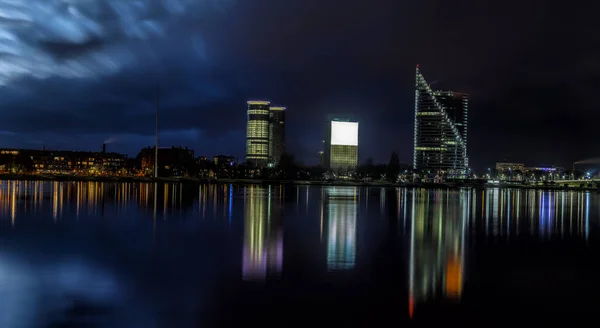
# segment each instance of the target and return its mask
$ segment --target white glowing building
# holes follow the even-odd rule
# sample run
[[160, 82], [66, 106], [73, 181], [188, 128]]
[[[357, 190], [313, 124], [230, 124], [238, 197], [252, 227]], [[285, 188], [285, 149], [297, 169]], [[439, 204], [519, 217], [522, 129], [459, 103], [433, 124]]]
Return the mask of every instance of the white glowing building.
[[330, 122], [328, 131], [329, 133], [328, 139], [329, 143], [328, 151], [329, 168], [335, 171], [354, 171], [358, 164], [358, 122], [347, 120], [335, 119]]

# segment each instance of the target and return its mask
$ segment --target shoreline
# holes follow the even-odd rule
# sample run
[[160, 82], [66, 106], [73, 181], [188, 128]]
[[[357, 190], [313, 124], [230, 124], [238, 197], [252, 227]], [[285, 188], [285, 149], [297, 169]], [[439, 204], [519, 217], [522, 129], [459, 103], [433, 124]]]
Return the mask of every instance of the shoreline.
[[539, 185], [507, 184], [457, 183], [454, 182], [442, 183], [401, 183], [379, 182], [340, 181], [278, 180], [242, 179], [205, 179], [199, 178], [177, 177], [162, 178], [129, 176], [115, 177], [98, 177], [82, 176], [60, 175], [26, 175], [0, 174], [0, 180], [27, 181], [62, 181], [85, 182], [141, 183], [174, 183], [197, 184], [225, 184], [248, 185], [279, 185], [302, 186], [344, 186], [367, 187], [396, 188], [400, 187], [405, 188], [419, 188], [434, 189], [438, 188], [449, 189], [471, 188], [482, 189], [497, 188], [520, 189], [554, 190], [559, 191], [600, 191], [599, 188], [592, 187]]

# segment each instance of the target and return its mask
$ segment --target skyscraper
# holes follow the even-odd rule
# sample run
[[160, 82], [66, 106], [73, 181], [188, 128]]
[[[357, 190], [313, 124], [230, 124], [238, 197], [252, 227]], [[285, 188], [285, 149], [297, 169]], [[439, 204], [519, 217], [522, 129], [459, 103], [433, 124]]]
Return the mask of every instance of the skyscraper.
[[279, 161], [285, 150], [285, 107], [270, 107], [270, 114], [269, 137], [269, 163], [273, 165], [278, 165]]
[[468, 167], [467, 146], [467, 126], [468, 98], [467, 94], [448, 91], [433, 91], [417, 67], [416, 72], [414, 150], [413, 167], [417, 170], [422, 170], [447, 173], [448, 175], [457, 177], [466, 175]]
[[355, 122], [348, 119], [334, 119], [329, 123], [327, 140], [328, 142], [328, 155], [329, 169], [346, 173], [355, 170], [358, 164], [358, 122]]
[[270, 116], [270, 102], [266, 101], [248, 101], [247, 120], [246, 156], [246, 161], [250, 164], [258, 167], [262, 167], [266, 166], [269, 158], [269, 138]]

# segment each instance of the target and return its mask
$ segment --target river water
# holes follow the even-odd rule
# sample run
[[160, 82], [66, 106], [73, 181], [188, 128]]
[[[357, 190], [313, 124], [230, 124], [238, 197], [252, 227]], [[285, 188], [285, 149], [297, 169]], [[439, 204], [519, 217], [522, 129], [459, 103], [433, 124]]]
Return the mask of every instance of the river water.
[[600, 268], [599, 231], [600, 197], [597, 193], [506, 189], [430, 189], [335, 187], [201, 185], [125, 183], [0, 181], [0, 327], [192, 327], [285, 326], [322, 323], [351, 327], [373, 327], [408, 324], [465, 324], [498, 326], [530, 320], [536, 322], [558, 320], [597, 320]]

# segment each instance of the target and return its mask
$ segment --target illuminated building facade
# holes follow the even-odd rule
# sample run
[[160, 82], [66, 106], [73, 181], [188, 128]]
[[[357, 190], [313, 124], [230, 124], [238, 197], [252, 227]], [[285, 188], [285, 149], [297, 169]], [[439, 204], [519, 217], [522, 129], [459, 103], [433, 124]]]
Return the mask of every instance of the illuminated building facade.
[[246, 141], [246, 160], [248, 163], [257, 167], [264, 167], [268, 164], [269, 156], [270, 113], [270, 102], [266, 101], [248, 101]]
[[446, 173], [450, 176], [466, 176], [468, 168], [467, 145], [467, 130], [468, 98], [467, 94], [448, 91], [433, 91], [417, 67], [416, 73], [414, 140], [414, 149], [413, 166], [415, 170], [433, 171]]
[[14, 149], [0, 149], [0, 169], [4, 171], [9, 171], [14, 170], [17, 166], [26, 171], [32, 171], [38, 173], [70, 173], [93, 174], [103, 174], [116, 173], [126, 168], [127, 162], [127, 155], [115, 153], [107, 152], [104, 144], [101, 152], [72, 151], [56, 150]]
[[270, 107], [269, 139], [269, 163], [273, 165], [278, 165], [279, 161], [285, 150], [285, 119], [286, 107]]
[[329, 124], [327, 142], [328, 140], [328, 157], [329, 167], [331, 170], [343, 173], [351, 172], [356, 170], [358, 163], [358, 122], [340, 119], [333, 119]]
[[229, 168], [234, 166], [237, 165], [235, 157], [231, 156], [223, 155], [218, 155], [213, 157], [213, 162], [217, 170], [225, 168]]
[[501, 162], [497, 162], [495, 167], [498, 172], [514, 171], [518, 171], [525, 172], [525, 164], [523, 163], [513, 163]]

